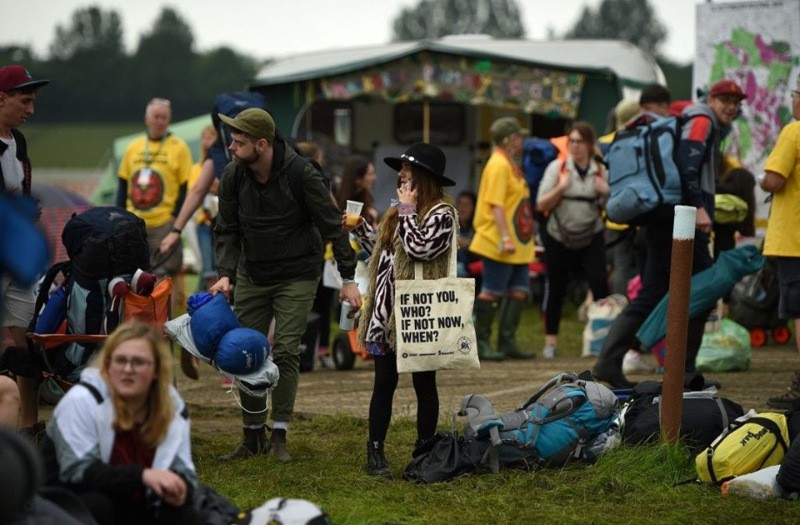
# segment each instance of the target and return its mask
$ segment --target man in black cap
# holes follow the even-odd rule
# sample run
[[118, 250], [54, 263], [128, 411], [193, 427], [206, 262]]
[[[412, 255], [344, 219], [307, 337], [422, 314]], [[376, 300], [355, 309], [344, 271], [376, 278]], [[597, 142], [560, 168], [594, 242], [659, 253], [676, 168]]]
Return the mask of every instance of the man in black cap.
[[[332, 241], [335, 256], [344, 284], [340, 292], [340, 300], [346, 300], [357, 310], [361, 305], [361, 297], [354, 280], [355, 254], [341, 225], [342, 212], [335, 205], [321, 173], [310, 163], [297, 154], [276, 131], [272, 117], [263, 109], [249, 108], [232, 118], [219, 114], [220, 119], [232, 129], [230, 149], [235, 159], [225, 167], [218, 193], [219, 211], [215, 228], [218, 280], [209, 290], [213, 293], [223, 292], [228, 297], [235, 284], [235, 312], [242, 326], [256, 329], [267, 334], [271, 320], [275, 320], [272, 357], [280, 372], [280, 379], [271, 396], [274, 423], [269, 443], [265, 434], [266, 412], [265, 399], [251, 396], [240, 390], [243, 410], [244, 442], [231, 454], [222, 458], [228, 460], [272, 452], [282, 462], [292, 461], [286, 447], [286, 434], [292, 416], [299, 375], [299, 344], [306, 327], [307, 315], [312, 307], [321, 271], [323, 239]], [[303, 202], [296, 200], [291, 188], [291, 177], [301, 177]]]
[[[34, 112], [34, 103], [39, 89], [48, 84], [49, 80], [35, 80], [23, 65], [8, 65], [0, 68], [0, 189], [3, 193], [29, 196], [31, 191], [31, 164], [24, 135], [18, 129]], [[18, 285], [8, 275], [0, 276], [0, 295], [3, 299], [2, 313], [0, 315], [0, 327], [7, 328], [16, 347], [27, 348], [26, 329], [34, 314], [34, 291], [32, 287]], [[30, 428], [33, 434], [38, 414], [37, 379], [18, 377], [17, 384], [20, 390], [21, 408], [21, 426]]]

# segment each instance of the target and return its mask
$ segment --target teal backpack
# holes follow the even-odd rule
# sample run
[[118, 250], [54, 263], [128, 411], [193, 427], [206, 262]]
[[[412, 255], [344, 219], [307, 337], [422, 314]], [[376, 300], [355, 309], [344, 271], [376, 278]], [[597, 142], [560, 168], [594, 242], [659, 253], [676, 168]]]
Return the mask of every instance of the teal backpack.
[[606, 387], [593, 381], [581, 379], [574, 373], [562, 373], [552, 378], [516, 410], [499, 416], [489, 401], [481, 396], [473, 394], [465, 397], [458, 415], [466, 417], [465, 439], [478, 441], [482, 456], [482, 463], [495, 472], [507, 467], [523, 467], [529, 469], [540, 466], [562, 466], [572, 459], [587, 459], [587, 445], [608, 430], [618, 417], [618, 401], [614, 393]]

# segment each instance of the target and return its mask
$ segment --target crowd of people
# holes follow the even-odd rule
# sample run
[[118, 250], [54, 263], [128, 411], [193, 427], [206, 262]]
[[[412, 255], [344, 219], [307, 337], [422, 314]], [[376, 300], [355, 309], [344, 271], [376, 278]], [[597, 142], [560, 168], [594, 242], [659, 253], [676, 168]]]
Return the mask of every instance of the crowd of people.
[[[602, 150], [616, 132], [670, 114], [669, 90], [655, 85], [643, 89], [639, 104], [616, 107], [616, 130], [598, 140], [596, 130], [587, 122], [575, 121], [565, 131], [565, 151], [546, 168], [539, 188], [531, 189], [519, 164], [525, 138], [531, 134], [516, 117], [499, 117], [487, 127], [493, 143], [475, 194], [466, 189], [454, 199], [445, 189], [455, 186], [443, 149], [431, 144], [413, 143], [400, 155], [381, 160], [397, 174], [396, 202], [383, 210], [371, 194], [377, 174], [370, 158], [355, 155], [346, 160], [334, 198], [325, 180], [323, 151], [313, 143], [295, 143], [280, 134], [269, 112], [251, 107], [233, 117], [218, 115], [232, 135], [228, 149], [233, 159], [220, 174], [207, 152], [218, 135], [212, 127], [204, 131], [203, 156], [194, 167], [187, 144], [169, 131], [171, 102], [156, 97], [145, 106], [145, 134], [128, 146], [119, 169], [116, 205], [133, 211], [146, 222], [153, 272], [173, 276], [181, 269], [181, 234], [195, 220], [203, 259], [199, 287], [228, 298], [241, 325], [268, 334], [280, 379], [268, 402], [241, 389], [242, 441], [223, 462], [270, 454], [283, 463], [292, 461], [288, 440], [298, 386], [300, 342], [312, 310], [323, 319], [318, 359], [329, 368], [330, 321], [337, 293], [319, 282], [326, 260], [335, 261], [341, 280], [337, 298], [359, 312], [358, 341], [374, 361], [374, 385], [368, 408], [367, 469], [369, 475], [392, 479], [384, 451], [398, 379], [396, 354], [398, 331], [393, 314], [395, 280], [413, 278], [415, 263], [421, 263], [425, 280], [447, 276], [452, 243], [457, 243], [459, 275], [478, 279], [473, 316], [480, 360], [531, 359], [538, 353], [518, 342], [518, 332], [537, 328], [521, 325], [522, 311], [530, 302], [529, 267], [538, 241], [544, 246], [545, 291], [541, 306], [544, 345], [539, 354], [548, 360], [557, 356], [559, 329], [568, 283], [577, 275], [586, 280], [593, 301], [620, 290], [631, 275], [641, 275], [641, 290], [612, 324], [591, 374], [618, 389], [634, 386], [622, 372], [623, 355], [639, 346], [634, 334], [668, 290], [673, 216], [671, 206], [662, 207], [646, 225], [608, 225], [602, 215], [610, 187]], [[190, 452], [189, 425], [182, 398], [172, 385], [172, 360], [159, 334], [145, 324], [125, 323], [109, 336], [99, 354], [57, 406], [46, 432], [56, 457], [55, 480], [74, 491], [99, 523], [194, 523], [192, 495], [199, 485]], [[747, 96], [736, 82], [723, 80], [713, 84], [705, 100], [682, 109], [676, 160], [683, 181], [683, 203], [697, 208], [692, 273], [711, 267], [715, 253], [735, 247], [735, 234], [753, 235], [753, 215], [734, 225], [716, 223], [714, 197], [721, 189], [743, 195], [752, 209], [755, 178], [744, 169], [722, 170], [720, 145]], [[778, 258], [782, 317], [795, 320], [795, 329], [800, 331], [800, 239], [792, 232], [800, 189], [799, 126], [797, 121], [785, 127], [758, 183], [775, 196], [763, 253]], [[49, 81], [34, 80], [22, 66], [0, 67], [0, 188], [7, 194], [30, 194], [31, 169], [20, 127], [32, 113], [36, 92]], [[36, 402], [34, 378], [0, 376], [0, 424], [34, 430], [29, 405]], [[3, 275], [0, 282], [4, 308], [2, 321], [17, 346], [26, 346], [25, 329], [33, 314], [32, 290]], [[440, 416], [435, 370], [411, 374], [417, 401], [417, 446], [434, 436]], [[686, 371], [693, 371], [709, 310], [689, 320]], [[784, 408], [800, 403], [800, 371], [790, 389], [769, 404]], [[349, 199], [364, 203], [359, 220], [353, 225], [343, 212]], [[360, 291], [354, 277], [358, 260], [366, 261], [366, 293]], [[800, 120], [800, 91], [792, 91], [793, 115]], [[209, 193], [215, 194], [219, 204], [202, 206]], [[193, 363], [182, 359], [181, 367], [191, 375]], [[293, 181], [299, 181], [302, 195], [297, 199]], [[543, 223], [533, 220], [537, 211], [547, 217]], [[611, 238], [619, 249], [607, 249]]]

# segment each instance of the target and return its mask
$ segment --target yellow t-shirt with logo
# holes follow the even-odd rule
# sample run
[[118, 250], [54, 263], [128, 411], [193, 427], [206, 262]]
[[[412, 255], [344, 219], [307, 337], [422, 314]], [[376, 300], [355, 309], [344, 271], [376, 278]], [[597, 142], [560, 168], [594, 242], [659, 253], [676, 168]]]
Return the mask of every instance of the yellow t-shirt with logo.
[[118, 173], [118, 177], [128, 182], [128, 193], [126, 201], [126, 208], [144, 220], [148, 229], [165, 225], [171, 218], [179, 194], [180, 186], [188, 182], [192, 164], [191, 152], [186, 142], [173, 134], [160, 141], [152, 141], [145, 135], [134, 140], [127, 148], [121, 162]]
[[[469, 247], [471, 252], [495, 261], [508, 264], [528, 264], [534, 260], [534, 235], [533, 212], [528, 185], [521, 171], [513, 165], [503, 152], [495, 150], [490, 157], [482, 173], [473, 223], [475, 232]], [[492, 205], [504, 207], [507, 231], [514, 242], [516, 249], [514, 253], [505, 253], [500, 248], [501, 234], [493, 218]]]
[[796, 232], [800, 222], [800, 121], [796, 121], [784, 127], [779, 136], [776, 144], [764, 166], [765, 171], [771, 171], [777, 173], [787, 179], [785, 185], [781, 192], [774, 193], [766, 232], [763, 254], [767, 256], [777, 256], [800, 257], [800, 235]]

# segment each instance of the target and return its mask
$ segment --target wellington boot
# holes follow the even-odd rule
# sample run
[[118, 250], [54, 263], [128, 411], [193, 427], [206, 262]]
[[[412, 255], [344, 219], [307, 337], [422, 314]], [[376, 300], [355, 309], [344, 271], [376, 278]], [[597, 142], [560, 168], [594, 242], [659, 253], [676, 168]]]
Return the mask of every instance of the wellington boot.
[[534, 357], [534, 353], [520, 350], [516, 340], [516, 333], [520, 322], [522, 310], [524, 309], [525, 301], [506, 298], [502, 303], [500, 311], [499, 326], [498, 349], [500, 353], [514, 359], [530, 359]]
[[276, 459], [283, 463], [288, 463], [292, 461], [292, 459], [288, 452], [286, 445], [286, 437], [287, 433], [286, 429], [274, 429], [271, 434], [270, 442], [271, 444], [272, 452]]
[[367, 441], [367, 471], [370, 476], [377, 476], [382, 477], [388, 480], [392, 480], [393, 477], [387, 466], [387, 464], [384, 452], [384, 443], [377, 441]]
[[505, 358], [504, 353], [493, 350], [490, 344], [491, 329], [495, 314], [496, 304], [490, 301], [476, 299], [474, 309], [474, 323], [478, 347], [479, 358], [484, 361], [499, 361]]
[[637, 384], [628, 380], [622, 372], [622, 365], [624, 357], [628, 349], [638, 345], [635, 335], [642, 322], [620, 313], [612, 323], [600, 354], [591, 372], [595, 379], [609, 384], [614, 388], [632, 388]]
[[265, 426], [256, 429], [243, 427], [243, 442], [230, 454], [220, 457], [221, 461], [229, 461], [233, 460], [253, 457], [257, 455], [265, 455], [269, 453], [271, 445], [266, 438]]

